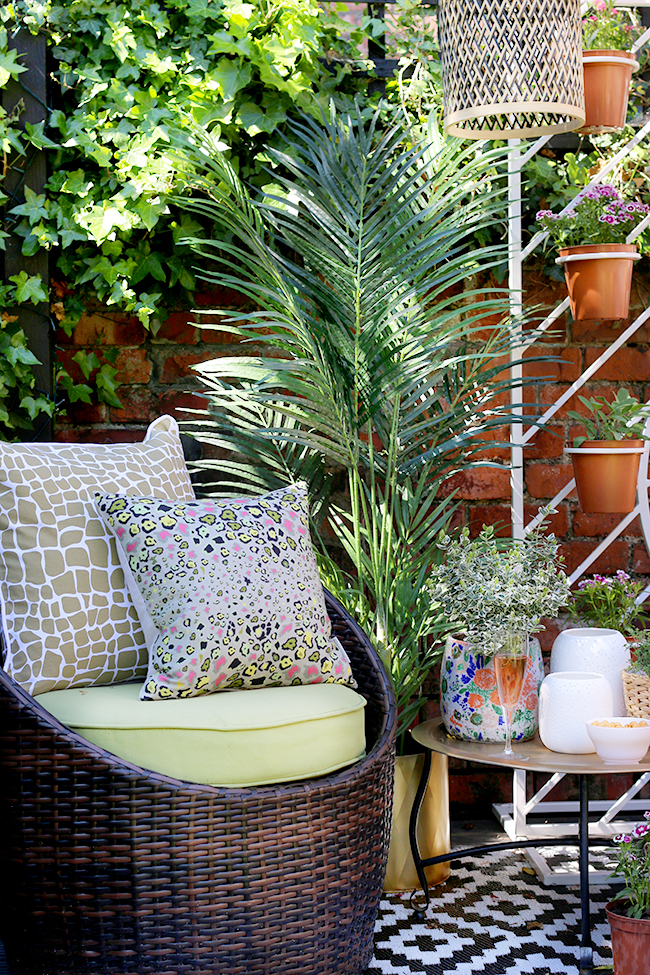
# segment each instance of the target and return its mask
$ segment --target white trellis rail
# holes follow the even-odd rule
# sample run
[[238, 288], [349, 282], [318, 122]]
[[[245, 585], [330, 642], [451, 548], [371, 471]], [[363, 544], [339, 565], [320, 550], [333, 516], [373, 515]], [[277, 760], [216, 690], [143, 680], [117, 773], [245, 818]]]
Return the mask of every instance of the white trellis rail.
[[[573, 395], [650, 319], [649, 308], [642, 312], [544, 413], [537, 423], [525, 426], [524, 419], [511, 425], [511, 503], [512, 535], [520, 539], [540, 521], [540, 515], [526, 525], [524, 509], [524, 447]], [[526, 772], [514, 771], [512, 804], [498, 804], [494, 808], [509, 836], [534, 838], [566, 836], [566, 825], [552, 822], [555, 815], [577, 813], [577, 803], [545, 801], [547, 796], [564, 776], [556, 774], [528, 800], [526, 789]], [[523, 301], [523, 263], [548, 236], [543, 232], [536, 234], [526, 247], [522, 247], [521, 202], [521, 174], [527, 163], [553, 136], [543, 136], [522, 151], [521, 140], [511, 140], [508, 169], [509, 219], [509, 282], [513, 320], [518, 323]], [[650, 441], [646, 441], [637, 484], [637, 504], [588, 555], [570, 576], [571, 583], [579, 579], [635, 518], [639, 516], [646, 545], [650, 551], [650, 476], [648, 470], [650, 458]], [[633, 824], [613, 818], [647, 808], [647, 801], [636, 798], [643, 787], [650, 782], [650, 772], [639, 778], [631, 788], [614, 802], [602, 801], [591, 804], [591, 809], [603, 814], [597, 822], [589, 824], [590, 836], [606, 838]], [[514, 363], [567, 311], [570, 302], [566, 297], [530, 335], [524, 335], [519, 324], [512, 354], [512, 377], [516, 384], [522, 380], [522, 367]], [[540, 878], [547, 884], [578, 883], [577, 869], [551, 869], [541, 850], [526, 850], [526, 856]], [[650, 136], [650, 122], [647, 122], [609, 161], [590, 182], [589, 186], [599, 183], [622, 164], [635, 147]], [[576, 485], [572, 478], [552, 499], [551, 504], [555, 505], [567, 498]], [[510, 396], [514, 414], [522, 400], [522, 386], [515, 385]], [[617, 6], [650, 7], [650, 0], [617, 0]], [[649, 215], [626, 239], [630, 244], [650, 223]], [[634, 53], [650, 41], [649, 27], [633, 47]], [[543, 825], [528, 820], [536, 813], [545, 815], [546, 821]], [[606, 881], [610, 873], [592, 872], [592, 880]], [[586, 0], [581, 6], [581, 13], [586, 12], [595, 0]], [[640, 602], [650, 595], [650, 583], [639, 597]], [[561, 212], [569, 212], [577, 203], [576, 197]], [[650, 435], [650, 420], [645, 429]]]

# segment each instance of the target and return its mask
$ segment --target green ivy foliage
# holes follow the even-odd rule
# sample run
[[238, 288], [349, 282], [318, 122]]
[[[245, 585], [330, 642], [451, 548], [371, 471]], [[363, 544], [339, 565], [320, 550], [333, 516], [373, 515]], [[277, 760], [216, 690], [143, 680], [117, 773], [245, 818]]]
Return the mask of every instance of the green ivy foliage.
[[[25, 203], [9, 211], [26, 256], [43, 247], [53, 251], [53, 265], [75, 295], [91, 292], [104, 303], [118, 305], [155, 331], [171, 304], [191, 303], [196, 284], [189, 250], [181, 241], [206, 231], [172, 199], [178, 190], [175, 154], [186, 135], [188, 119], [210, 128], [229, 152], [234, 167], [252, 184], [268, 182], [266, 146], [276, 138], [287, 118], [298, 109], [319, 115], [332, 95], [354, 92], [352, 53], [363, 34], [353, 29], [349, 44], [340, 40], [341, 21], [310, 0], [181, 0], [116, 2], [112, 0], [19, 0], [0, 12], [4, 25], [0, 41], [0, 73], [20, 70], [7, 47], [7, 33], [18, 25], [47, 34], [54, 65], [49, 125], [28, 127], [24, 141], [49, 152], [51, 177], [43, 194], [26, 193]], [[324, 53], [347, 55], [347, 61], [325, 64]], [[75, 323], [67, 314], [62, 323], [69, 331]]]
[[24, 302], [36, 305], [49, 299], [39, 275], [30, 276], [24, 270], [17, 275], [11, 276], [7, 285], [0, 285], [0, 441], [15, 440], [24, 431], [33, 430], [36, 421], [44, 416], [52, 416], [55, 405], [46, 397], [37, 392], [33, 368], [39, 361], [28, 348], [25, 334], [18, 324], [17, 315], [11, 313], [11, 309]]

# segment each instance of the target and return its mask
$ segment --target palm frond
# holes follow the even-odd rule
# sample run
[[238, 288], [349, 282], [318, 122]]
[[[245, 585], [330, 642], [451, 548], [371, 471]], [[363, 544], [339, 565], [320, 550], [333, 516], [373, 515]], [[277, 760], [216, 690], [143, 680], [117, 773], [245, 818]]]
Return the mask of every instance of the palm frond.
[[[437, 558], [436, 535], [448, 525], [456, 502], [440, 496], [443, 479], [463, 465], [482, 462], [480, 455], [496, 429], [509, 421], [509, 409], [497, 404], [511, 384], [502, 364], [510, 358], [513, 340], [507, 292], [466, 286], [469, 278], [505, 260], [506, 247], [470, 248], [471, 234], [499, 218], [504, 208], [505, 182], [499, 178], [508, 150], [479, 150], [456, 141], [441, 142], [435, 154], [428, 145], [408, 146], [402, 129], [381, 130], [378, 116], [366, 122], [359, 111], [356, 117], [332, 115], [321, 123], [306, 117], [289, 127], [284, 148], [268, 150], [276, 166], [270, 192], [251, 196], [213, 143], [196, 133], [196, 154], [187, 167], [187, 180], [194, 188], [187, 206], [220, 230], [214, 238], [190, 241], [206, 263], [200, 272], [206, 281], [227, 285], [247, 296], [257, 307], [228, 317], [229, 326], [251, 345], [251, 354], [217, 359], [198, 368], [210, 401], [209, 412], [191, 425], [194, 433], [228, 459], [214, 461], [224, 482], [270, 487], [293, 478], [306, 478], [319, 513], [330, 515], [350, 571], [338, 567], [323, 548], [321, 567], [341, 598], [369, 628], [393, 676], [405, 719], [416, 709], [422, 684], [436, 653], [432, 639], [445, 633], [444, 611], [431, 603], [423, 583], [430, 564]], [[330, 500], [331, 491], [346, 486], [346, 505]], [[484, 337], [486, 318], [495, 323]]]

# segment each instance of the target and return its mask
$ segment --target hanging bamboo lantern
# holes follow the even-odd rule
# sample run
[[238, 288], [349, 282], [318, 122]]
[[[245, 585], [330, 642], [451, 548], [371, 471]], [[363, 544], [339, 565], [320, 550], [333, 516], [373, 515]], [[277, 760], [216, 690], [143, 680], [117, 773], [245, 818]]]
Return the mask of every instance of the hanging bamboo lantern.
[[580, 0], [439, 0], [439, 33], [442, 67], [445, 133], [472, 139], [516, 138], [561, 133], [580, 128], [585, 118], [581, 34]]

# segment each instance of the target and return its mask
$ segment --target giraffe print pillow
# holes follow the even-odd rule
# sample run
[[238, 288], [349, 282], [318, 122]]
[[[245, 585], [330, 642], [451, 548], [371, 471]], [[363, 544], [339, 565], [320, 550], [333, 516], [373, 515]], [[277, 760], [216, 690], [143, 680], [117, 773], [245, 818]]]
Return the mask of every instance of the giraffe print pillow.
[[6, 671], [30, 693], [138, 679], [146, 673], [147, 651], [144, 633], [119, 560], [115, 540], [98, 515], [93, 500], [96, 490], [127, 492], [190, 501], [195, 495], [185, 466], [176, 420], [166, 415], [151, 424], [143, 442], [132, 444], [0, 443], [0, 587]]
[[96, 507], [123, 547], [149, 613], [159, 633], [149, 655], [149, 670], [140, 696], [142, 700], [184, 697], [230, 689], [326, 682], [336, 682], [356, 686], [345, 651], [332, 633], [310, 538], [306, 484], [300, 483], [257, 498], [203, 500], [192, 502], [174, 502], [97, 493]]

